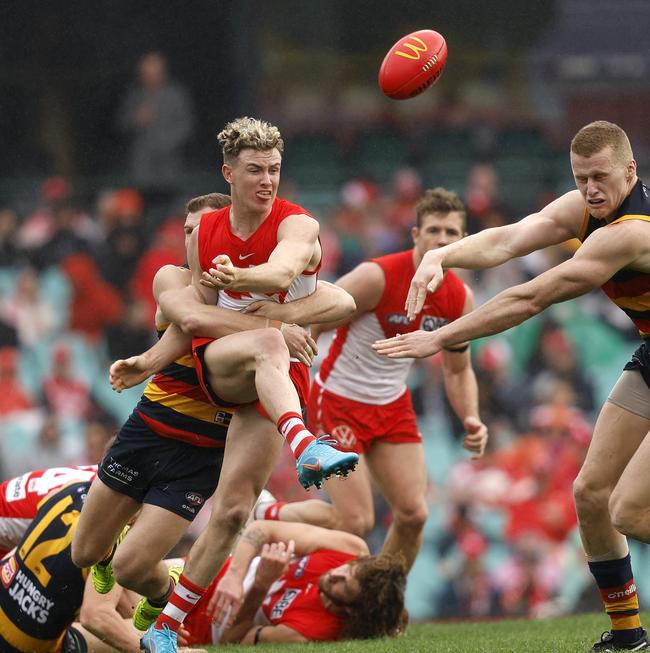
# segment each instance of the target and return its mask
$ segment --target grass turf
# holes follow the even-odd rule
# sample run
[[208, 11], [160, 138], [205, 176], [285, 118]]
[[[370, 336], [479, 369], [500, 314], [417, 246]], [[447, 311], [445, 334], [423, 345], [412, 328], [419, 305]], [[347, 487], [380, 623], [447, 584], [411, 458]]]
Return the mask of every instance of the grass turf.
[[[587, 614], [548, 620], [512, 620], [454, 623], [416, 624], [410, 626], [405, 636], [395, 639], [333, 643], [286, 645], [264, 644], [262, 650], [268, 653], [277, 653], [289, 651], [311, 651], [319, 653], [434, 653], [585, 653], [608, 627], [609, 619], [602, 614]], [[247, 646], [231, 646], [227, 647], [205, 647], [212, 652], [218, 651], [232, 653], [252, 650]], [[644, 620], [649, 621], [647, 613]]]

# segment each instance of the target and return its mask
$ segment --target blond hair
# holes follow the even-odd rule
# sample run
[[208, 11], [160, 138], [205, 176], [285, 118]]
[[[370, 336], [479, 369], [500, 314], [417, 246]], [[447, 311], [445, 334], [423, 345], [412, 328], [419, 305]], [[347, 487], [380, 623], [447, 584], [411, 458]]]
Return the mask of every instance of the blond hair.
[[242, 149], [249, 148], [261, 151], [276, 149], [282, 154], [284, 147], [284, 143], [278, 128], [270, 123], [262, 120], [248, 117], [241, 117], [228, 123], [218, 135], [218, 141], [221, 146], [225, 162], [230, 162], [237, 157]]
[[465, 228], [466, 211], [462, 201], [456, 193], [440, 187], [426, 190], [423, 196], [417, 203], [415, 207], [416, 213], [416, 224], [419, 229], [422, 225], [423, 216], [433, 213], [447, 214], [453, 212], [459, 212], [462, 217], [462, 227], [464, 232]]
[[588, 124], [580, 129], [571, 141], [571, 152], [579, 156], [590, 157], [609, 146], [615, 156], [621, 163], [626, 164], [633, 159], [631, 144], [625, 131], [616, 124], [606, 121], [600, 120]]

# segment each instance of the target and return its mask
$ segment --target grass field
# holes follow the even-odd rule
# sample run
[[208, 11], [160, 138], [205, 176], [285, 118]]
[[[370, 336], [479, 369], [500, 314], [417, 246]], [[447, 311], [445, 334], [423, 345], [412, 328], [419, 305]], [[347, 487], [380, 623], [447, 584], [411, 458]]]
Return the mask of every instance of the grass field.
[[[417, 624], [410, 626], [405, 637], [389, 640], [296, 645], [264, 645], [262, 650], [268, 653], [279, 653], [288, 651], [311, 651], [321, 653], [430, 653], [583, 653], [589, 651], [592, 645], [608, 627], [609, 621], [604, 614], [588, 614], [557, 619], [542, 620], [511, 620], [467, 623]], [[226, 649], [230, 653], [252, 649], [242, 646], [233, 646]], [[210, 652], [224, 651], [224, 647], [209, 647]], [[643, 619], [648, 622], [648, 615]]]

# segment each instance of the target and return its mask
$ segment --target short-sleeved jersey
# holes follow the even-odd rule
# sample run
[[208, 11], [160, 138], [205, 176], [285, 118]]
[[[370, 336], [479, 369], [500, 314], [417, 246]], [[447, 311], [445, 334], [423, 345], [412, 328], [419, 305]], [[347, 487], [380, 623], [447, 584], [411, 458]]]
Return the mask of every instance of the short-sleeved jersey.
[[409, 370], [413, 359], [391, 359], [378, 355], [370, 346], [377, 340], [418, 330], [433, 331], [456, 319], [462, 315], [466, 297], [465, 285], [460, 278], [451, 271], [447, 271], [441, 285], [436, 292], [427, 294], [421, 314], [412, 323], [408, 319], [404, 307], [412, 278], [415, 272], [412, 249], [378, 258], [372, 260], [383, 270], [385, 281], [384, 291], [375, 309], [362, 315], [355, 321], [337, 329], [328, 353], [321, 365], [317, 378], [320, 385], [327, 391], [362, 403], [382, 405], [392, 402], [404, 393]]
[[5, 653], [52, 653], [58, 650], [67, 628], [73, 621], [81, 605], [87, 571], [76, 567], [71, 560], [70, 545], [86, 495], [90, 486], [89, 482], [74, 482], [53, 493], [41, 502], [36, 517], [21, 539], [14, 554], [0, 565], [0, 652]]
[[[200, 386], [193, 356], [189, 353], [161, 370], [149, 381], [135, 410], [140, 417], [154, 433], [201, 447], [223, 448], [233, 412], [232, 408], [214, 405], [207, 397]], [[159, 325], [157, 334], [161, 337], [168, 325]]]
[[[261, 607], [261, 614], [255, 619], [256, 623], [287, 626], [311, 641], [331, 641], [339, 638], [342, 627], [341, 619], [326, 609], [321, 601], [317, 579], [328, 571], [355, 559], [354, 555], [338, 551], [322, 549], [305, 556], [297, 557], [293, 559], [286, 573], [271, 586]], [[214, 641], [211, 620], [206, 611], [208, 603], [219, 581], [225, 572], [230, 562], [229, 558], [198, 604], [185, 621], [185, 625], [191, 633], [190, 645], [210, 643]], [[257, 568], [254, 561], [250, 569]]]
[[37, 513], [39, 503], [48, 493], [73, 481], [92, 481], [97, 473], [97, 465], [84, 466], [58, 467], [28, 472], [17, 477], [8, 480], [0, 484], [0, 558], [16, 545]]
[[[639, 331], [642, 338], [650, 340], [650, 273], [637, 271], [625, 268], [615, 273], [601, 288], [611, 300], [628, 315]], [[650, 189], [639, 180], [617, 211], [609, 224], [613, 225], [630, 220], [638, 220], [650, 223]], [[580, 233], [578, 238], [582, 243], [597, 229], [607, 225], [606, 221], [595, 219], [586, 209]], [[650, 224], [647, 232], [650, 240]]]
[[[204, 272], [214, 266], [211, 259], [220, 254], [227, 254], [235, 267], [252, 267], [266, 263], [278, 242], [277, 235], [279, 224], [289, 216], [300, 215], [311, 216], [304, 208], [280, 198], [276, 198], [269, 215], [251, 235], [248, 239], [244, 240], [233, 234], [230, 224], [230, 206], [203, 215], [199, 228], [198, 247], [200, 264]], [[261, 299], [283, 303], [304, 297], [316, 291], [317, 273], [320, 268], [320, 262], [316, 269], [304, 272], [297, 277], [286, 292], [259, 294], [226, 290], [219, 293], [218, 305], [225, 308], [241, 310], [251, 303]]]

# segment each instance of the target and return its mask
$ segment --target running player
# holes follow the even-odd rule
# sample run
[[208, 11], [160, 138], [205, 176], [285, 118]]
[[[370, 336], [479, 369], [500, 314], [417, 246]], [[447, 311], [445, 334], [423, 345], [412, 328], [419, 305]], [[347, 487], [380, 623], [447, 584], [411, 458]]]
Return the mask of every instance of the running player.
[[52, 491], [61, 487], [72, 481], [92, 481], [97, 474], [97, 465], [84, 466], [58, 467], [28, 472], [17, 477], [4, 481], [0, 486], [0, 559], [4, 557], [8, 551], [14, 548], [38, 512], [38, 505], [43, 498]]
[[[303, 486], [318, 485], [325, 477], [353, 469], [358, 459], [357, 454], [340, 452], [316, 438], [305, 428], [301, 414], [301, 397], [306, 397], [309, 384], [308, 368], [297, 360], [290, 365], [289, 353], [279, 330], [270, 328], [235, 334], [215, 340], [199, 338], [193, 342], [193, 352], [202, 386], [215, 401], [240, 406], [236, 415], [248, 420], [247, 428], [232, 428], [224, 469], [208, 526], [193, 545], [183, 576], [164, 611], [142, 640], [145, 649], [164, 653], [176, 651], [174, 635], [190, 608], [204, 592], [225, 559], [271, 471], [273, 461], [255, 439], [251, 429], [258, 414], [250, 402], [258, 401], [288, 442], [296, 458], [299, 478]], [[252, 118], [241, 118], [227, 125], [219, 135], [224, 157], [222, 172], [231, 189], [232, 206], [206, 215], [190, 240], [189, 260], [193, 275], [192, 295], [208, 305], [217, 303], [225, 308], [241, 310], [257, 298], [270, 295], [278, 302], [292, 301], [314, 292], [321, 258], [317, 222], [300, 207], [277, 197], [283, 142], [277, 127]]]
[[587, 456], [574, 485], [574, 496], [583, 546], [611, 622], [611, 630], [595, 643], [591, 651], [650, 650], [650, 642], [640, 622], [637, 594], [625, 535], [650, 543], [650, 522], [644, 517], [650, 501], [650, 485], [647, 472], [650, 455], [650, 283], [650, 190], [639, 180], [629, 138], [618, 125], [600, 120], [583, 127], [571, 141], [570, 158], [577, 189], [565, 194], [537, 212], [512, 225], [487, 230], [426, 255], [412, 281], [407, 304], [409, 317], [414, 318], [422, 309], [427, 291], [437, 288], [447, 267], [487, 268], [571, 238], [578, 238], [582, 243], [573, 257], [530, 281], [504, 291], [483, 306], [458, 321], [432, 333], [417, 331], [377, 343], [376, 350], [391, 358], [427, 356], [459, 342], [497, 333], [523, 322], [553, 304], [574, 298], [601, 287], [614, 303], [624, 310], [635, 324], [643, 340], [601, 409]]
[[[164, 332], [159, 342], [172, 342], [176, 352], [169, 360], [174, 360], [151, 380], [137, 406], [102, 463], [99, 482], [93, 485], [73, 542], [73, 560], [82, 567], [93, 565], [93, 579], [98, 592], [109, 592], [116, 578], [120, 584], [148, 597], [139, 604], [134, 617], [134, 624], [143, 631], [158, 616], [176, 581], [162, 560], [167, 551], [175, 544], [217, 484], [227, 429], [231, 419], [232, 409], [212, 405], [200, 389], [190, 350], [191, 340], [172, 325], [168, 327], [164, 312], [157, 312], [158, 328]], [[241, 329], [260, 328], [267, 322], [264, 318], [246, 315], [215, 307], [202, 306], [202, 310], [193, 313], [193, 318], [216, 337]], [[306, 315], [323, 309], [323, 304], [335, 307], [335, 312], [353, 310], [342, 291], [319, 287], [317, 293], [292, 305], [292, 316], [303, 321]], [[157, 357], [148, 354], [115, 363], [111, 369], [114, 381], [120, 378], [123, 387], [137, 383], [151, 375], [140, 370]], [[255, 423], [245, 427], [267, 451], [270, 471], [281, 444], [273, 425], [251, 411]], [[154, 278], [154, 294], [157, 300], [167, 291], [187, 287], [191, 280], [189, 269], [165, 265]], [[190, 200], [185, 226], [186, 242], [205, 211], [230, 204], [229, 196], [212, 194]], [[281, 331], [293, 354], [306, 363], [311, 363], [313, 341], [301, 328], [286, 323]], [[114, 558], [116, 537], [143, 503], [142, 511], [129, 538], [124, 539]], [[240, 411], [233, 424], [245, 418], [245, 411]]]
[[[448, 271], [440, 288], [427, 296], [425, 307], [417, 325], [408, 322], [404, 308], [411, 277], [427, 251], [458, 241], [465, 235], [465, 209], [457, 195], [442, 188], [428, 190], [416, 206], [416, 226], [412, 228], [413, 248], [364, 262], [336, 282], [354, 297], [357, 311], [349, 318], [338, 323], [316, 326], [314, 336], [325, 330], [338, 327], [332, 344], [312, 387], [308, 408], [308, 425], [318, 434], [331, 433], [342, 448], [362, 454], [364, 467], [343, 483], [338, 478], [327, 481], [326, 488], [332, 503], [314, 500], [290, 504], [267, 502], [256, 507], [256, 517], [308, 522], [365, 536], [374, 524], [374, 509], [370, 476], [391, 507], [394, 519], [389, 529], [383, 551], [404, 554], [408, 569], [413, 564], [421, 543], [421, 534], [427, 517], [426, 474], [423, 445], [406, 381], [412, 361], [394, 361], [378, 356], [370, 347], [375, 340], [414, 330], [416, 326], [430, 332], [472, 310], [474, 303], [472, 292], [453, 272]], [[483, 455], [488, 431], [479, 418], [477, 382], [471, 365], [469, 346], [465, 343], [443, 351], [444, 384], [451, 405], [467, 431], [463, 446], [477, 457]], [[256, 313], [273, 317], [276, 307], [267, 301]]]

